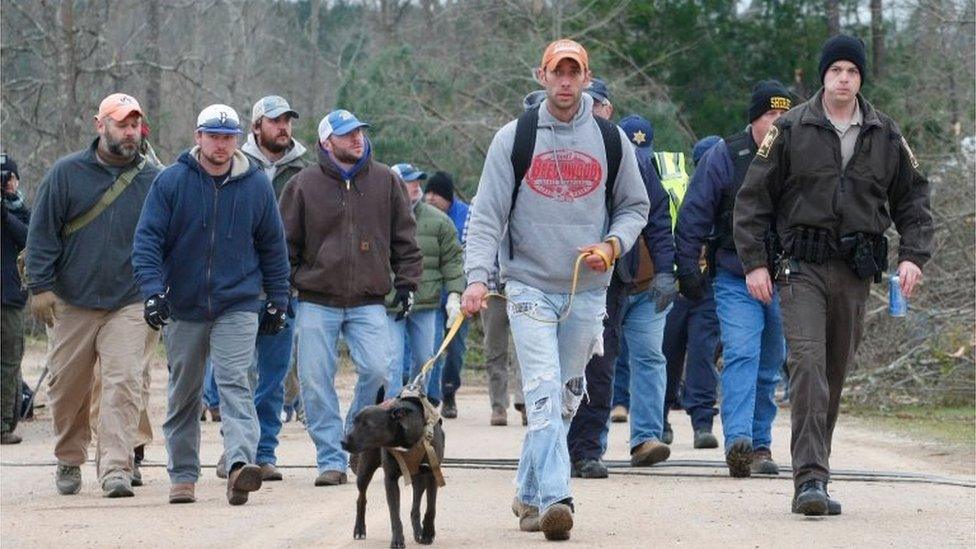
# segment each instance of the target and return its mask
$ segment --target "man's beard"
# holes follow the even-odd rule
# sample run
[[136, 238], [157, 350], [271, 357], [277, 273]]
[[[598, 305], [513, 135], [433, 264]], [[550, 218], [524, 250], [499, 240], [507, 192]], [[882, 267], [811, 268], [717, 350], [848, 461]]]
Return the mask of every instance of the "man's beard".
[[260, 131], [256, 133], [259, 146], [263, 147], [273, 154], [278, 154], [286, 151], [291, 146], [291, 138], [286, 135], [288, 134], [279, 134], [279, 137], [282, 136], [288, 137], [287, 141], [283, 144], [279, 144], [276, 137], [269, 139]]
[[104, 136], [107, 151], [116, 156], [127, 159], [132, 159], [138, 154], [141, 143], [141, 137], [131, 140], [122, 139], [118, 140], [112, 138], [107, 132]]
[[348, 164], [356, 164], [361, 158], [361, 156], [357, 156], [351, 149], [346, 149], [334, 147], [332, 153], [335, 159], [340, 162]]

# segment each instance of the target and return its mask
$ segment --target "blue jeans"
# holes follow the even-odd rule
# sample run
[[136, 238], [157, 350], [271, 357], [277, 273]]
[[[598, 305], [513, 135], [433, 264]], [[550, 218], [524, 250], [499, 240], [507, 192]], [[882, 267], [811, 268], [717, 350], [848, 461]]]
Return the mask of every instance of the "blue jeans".
[[[348, 465], [348, 454], [341, 449], [340, 442], [355, 416], [363, 407], [375, 403], [378, 392], [384, 384], [388, 368], [389, 354], [385, 308], [380, 304], [338, 309], [299, 300], [296, 320], [298, 356], [298, 373], [301, 398], [306, 414], [307, 430], [315, 445], [317, 466], [320, 474], [328, 470], [345, 471]], [[345, 418], [344, 424], [334, 383], [338, 364], [338, 341], [340, 334], [345, 338], [358, 376], [352, 401]]]
[[[664, 335], [663, 351], [668, 363], [668, 386], [665, 394], [664, 415], [666, 422], [672, 406], [679, 403], [690, 417], [693, 430], [705, 429], [711, 430], [714, 416], [719, 412], [716, 407], [718, 375], [715, 363], [715, 356], [719, 338], [719, 326], [711, 283], [706, 283], [703, 287], [704, 297], [698, 301], [692, 301], [680, 296], [677, 297], [667, 319]], [[685, 379], [681, 384], [682, 373]]]
[[[469, 328], [469, 322], [464, 322], [455, 337], [451, 342], [443, 357], [439, 359], [432, 370], [431, 380], [437, 383], [446, 398], [452, 398], [461, 386], [461, 376], [466, 350], [466, 340]], [[446, 324], [447, 320], [444, 308], [446, 302], [447, 294], [443, 292], [440, 306], [437, 310], [436, 327], [436, 334], [434, 344], [434, 350], [439, 349], [447, 330]]]
[[571, 420], [585, 393], [584, 367], [593, 353], [602, 352], [601, 337], [605, 312], [606, 291], [602, 288], [576, 293], [568, 318], [556, 324], [568, 301], [569, 294], [548, 293], [515, 281], [508, 281], [505, 291], [509, 299], [508, 314], [517, 356], [520, 364], [528, 423], [517, 473], [517, 497], [525, 504], [537, 506], [542, 512], [555, 503], [571, 496], [569, 485], [570, 463], [567, 445], [567, 433]]
[[630, 379], [629, 350], [627, 345], [626, 338], [621, 338], [620, 345], [620, 350], [614, 365], [614, 373], [612, 407], [620, 405], [628, 409], [630, 408]]
[[[412, 312], [401, 321], [395, 321], [395, 314], [387, 314], [386, 318], [389, 332], [391, 353], [389, 358], [385, 392], [385, 398], [396, 397], [403, 385], [404, 373], [404, 364], [409, 362], [408, 378], [412, 380], [419, 372], [421, 367], [434, 354], [434, 326], [436, 313], [434, 309]], [[429, 381], [427, 391], [430, 398], [440, 400], [440, 386]], [[405, 355], [405, 342], [409, 351], [409, 355]]]
[[257, 382], [254, 391], [254, 401], [260, 426], [261, 435], [257, 448], [257, 462], [275, 464], [276, 460], [275, 450], [279, 443], [278, 437], [282, 424], [281, 414], [284, 402], [284, 381], [290, 366], [295, 319], [289, 319], [283, 331], [273, 335], [258, 335], [256, 339], [255, 359], [257, 372]]
[[203, 401], [208, 408], [219, 408], [220, 402], [219, 395], [211, 361], [209, 356], [208, 356], [205, 363], [205, 371], [204, 384]]
[[665, 387], [667, 381], [666, 362], [662, 349], [662, 342], [666, 319], [671, 306], [659, 313], [655, 311], [655, 304], [647, 291], [630, 295], [622, 310], [622, 336], [627, 343], [630, 371], [630, 392], [632, 396], [630, 409], [631, 449], [648, 440], [660, 440], [663, 428], [663, 408]]
[[720, 268], [713, 283], [718, 318], [720, 322], [724, 364], [721, 376], [722, 388], [721, 412], [726, 452], [736, 440], [746, 440], [756, 448], [771, 448], [771, 428], [777, 411], [774, 396], [786, 350], [779, 305], [778, 293], [774, 292], [772, 304], [765, 305], [751, 297], [747, 289], [744, 277]]

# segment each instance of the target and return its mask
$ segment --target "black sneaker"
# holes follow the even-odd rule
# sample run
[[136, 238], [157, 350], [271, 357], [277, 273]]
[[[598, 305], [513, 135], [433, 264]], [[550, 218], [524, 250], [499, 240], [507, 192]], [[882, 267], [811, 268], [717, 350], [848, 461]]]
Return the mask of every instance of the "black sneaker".
[[571, 477], [578, 478], [602, 479], [608, 477], [608, 470], [605, 464], [600, 459], [583, 459], [572, 462], [571, 471]]
[[730, 476], [736, 478], [743, 478], [751, 476], [751, 469], [753, 454], [753, 448], [751, 443], [744, 439], [735, 441], [726, 454], [726, 460], [729, 470]]

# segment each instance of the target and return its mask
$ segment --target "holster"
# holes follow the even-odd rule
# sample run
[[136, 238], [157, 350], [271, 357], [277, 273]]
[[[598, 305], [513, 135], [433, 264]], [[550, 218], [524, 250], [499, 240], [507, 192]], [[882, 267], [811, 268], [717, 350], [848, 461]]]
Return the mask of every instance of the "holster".
[[848, 265], [857, 276], [862, 279], [872, 278], [877, 283], [881, 282], [882, 273], [887, 269], [887, 238], [883, 235], [859, 232], [840, 237], [838, 248]]

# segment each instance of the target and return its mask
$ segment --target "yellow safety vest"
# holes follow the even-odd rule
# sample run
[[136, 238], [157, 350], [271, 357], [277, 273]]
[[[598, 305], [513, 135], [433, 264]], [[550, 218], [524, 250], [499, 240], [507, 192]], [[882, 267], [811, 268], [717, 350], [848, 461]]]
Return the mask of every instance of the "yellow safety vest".
[[670, 197], [670, 212], [673, 230], [676, 224], [678, 212], [686, 192], [690, 178], [685, 169], [685, 158], [682, 152], [655, 151], [654, 155], [661, 182], [663, 187]]

